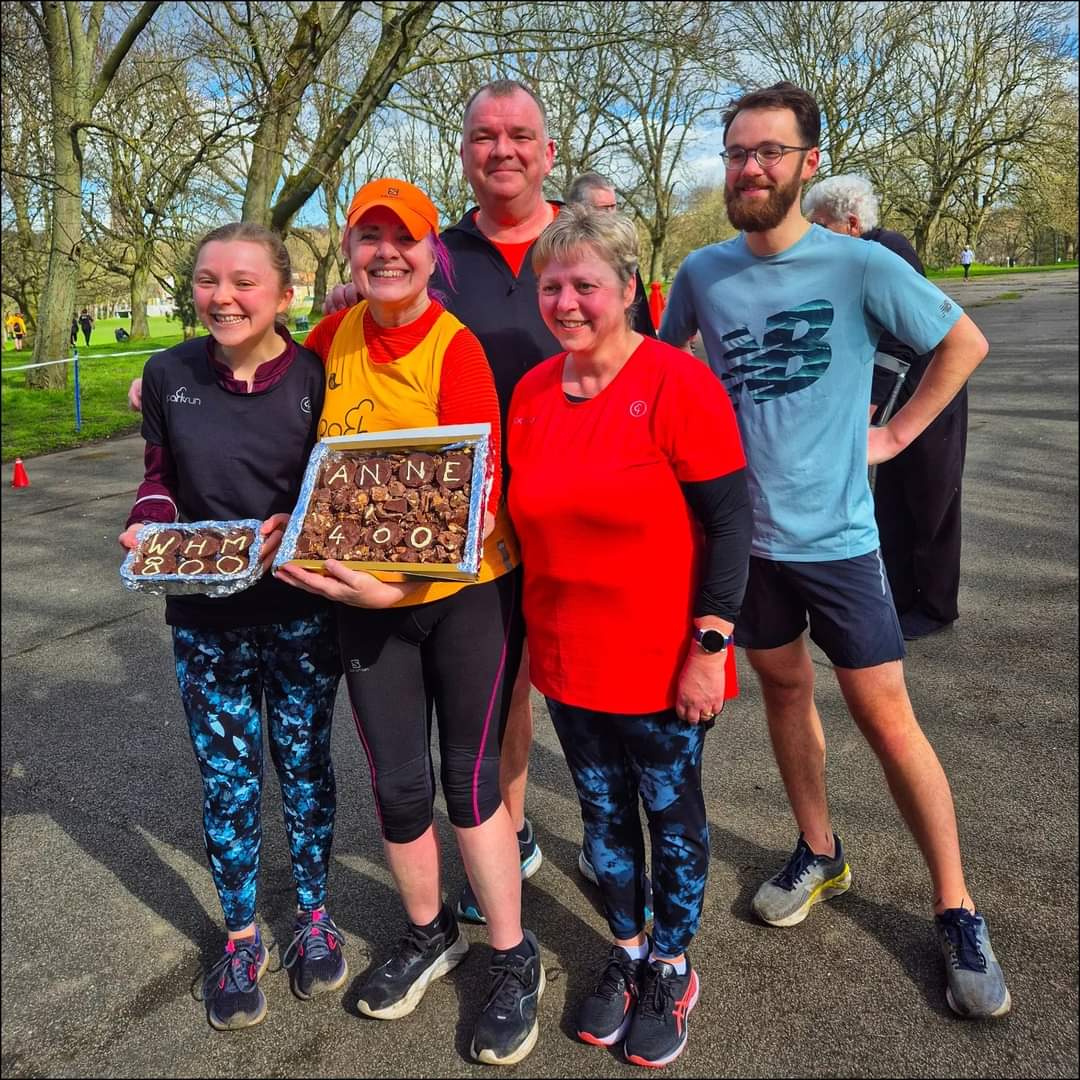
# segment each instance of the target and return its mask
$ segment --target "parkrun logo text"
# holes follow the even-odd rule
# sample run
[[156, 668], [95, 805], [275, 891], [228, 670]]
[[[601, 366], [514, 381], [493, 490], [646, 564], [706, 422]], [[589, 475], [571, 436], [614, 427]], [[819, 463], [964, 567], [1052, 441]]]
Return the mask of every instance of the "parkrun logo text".
[[195, 397], [188, 397], [186, 392], [187, 390], [186, 386], [181, 386], [173, 393], [167, 397], [167, 401], [174, 403], [193, 405], [201, 405], [201, 398]]

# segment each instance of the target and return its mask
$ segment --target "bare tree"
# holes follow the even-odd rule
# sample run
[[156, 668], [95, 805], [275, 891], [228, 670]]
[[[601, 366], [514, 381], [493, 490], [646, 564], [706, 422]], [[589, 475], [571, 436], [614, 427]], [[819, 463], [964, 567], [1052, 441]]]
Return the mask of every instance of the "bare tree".
[[[23, 7], [33, 22], [48, 59], [50, 99], [49, 125], [52, 144], [51, 217], [48, 263], [41, 299], [33, 357], [36, 363], [65, 355], [70, 338], [70, 317], [76, 301], [82, 222], [81, 207], [84, 135], [119, 68], [160, 5], [160, 0], [147, 0], [128, 17], [126, 5], [96, 2], [88, 6], [24, 0]], [[67, 365], [54, 365], [27, 372], [29, 386], [56, 387], [67, 385]], [[115, 44], [107, 45], [115, 33]]]
[[42, 45], [26, 12], [17, 6], [6, 11], [0, 58], [4, 93], [0, 97], [0, 121], [4, 135], [0, 143], [0, 182], [3, 192], [3, 243], [0, 249], [2, 291], [24, 314], [32, 337], [36, 328], [39, 290], [46, 265], [48, 228], [51, 210], [45, 178], [51, 173], [51, 146], [47, 137], [48, 129], [41, 121], [49, 113], [47, 63]]
[[1072, 63], [1067, 5], [1026, 0], [1020, 3], [936, 4], [920, 13], [919, 35], [909, 72], [911, 114], [899, 149], [890, 162], [893, 207], [909, 222], [914, 245], [921, 258], [933, 249], [936, 232], [962, 187], [967, 204], [976, 210], [971, 225], [978, 227], [985, 211], [1001, 191], [1015, 162], [1040, 142], [1048, 115], [1067, 94], [1066, 76]]
[[[345, 264], [340, 248], [344, 214], [353, 193], [371, 176], [384, 173], [388, 154], [384, 134], [387, 126], [385, 116], [378, 112], [371, 117], [337, 160], [330, 164], [317, 193], [317, 215], [327, 223], [317, 227], [303, 223], [303, 210], [290, 229], [290, 235], [297, 237], [309, 251], [314, 261], [315, 273], [310, 313], [313, 317], [320, 314], [329, 282], [344, 276]], [[341, 106], [342, 73], [351, 65], [354, 48], [347, 33], [328, 54], [309, 101], [301, 112], [286, 159], [307, 160], [316, 145], [325, 138], [327, 129], [336, 125]]]
[[[218, 64], [236, 100], [244, 103], [252, 130], [243, 187], [242, 219], [260, 222], [285, 233], [296, 214], [321, 185], [346, 148], [384, 99], [416, 52], [438, 4], [437, 0], [388, 0], [373, 6], [350, 0], [334, 5], [314, 1], [298, 12], [293, 5], [274, 3], [251, 4], [232, 1], [191, 5], [202, 26], [208, 60]], [[295, 162], [295, 170], [282, 175], [287, 153], [304, 100], [316, 80], [323, 59], [358, 16], [369, 33], [371, 48], [353, 57], [353, 69], [361, 73], [330, 123], [326, 125], [304, 160]]]
[[690, 141], [715, 122], [724, 104], [725, 78], [735, 71], [734, 52], [728, 44], [722, 7], [667, 0], [643, 7], [650, 24], [640, 40], [616, 46], [621, 73], [613, 104], [607, 108], [607, 121], [621, 136], [616, 163], [620, 194], [648, 236], [648, 280], [661, 280], [667, 234], [678, 205], [677, 189], [684, 177], [685, 153]]
[[201, 188], [210, 162], [227, 153], [234, 144], [239, 129], [235, 117], [202, 98], [189, 83], [190, 67], [185, 48], [166, 35], [153, 42], [146, 36], [115, 80], [106, 99], [109, 124], [95, 123], [88, 131], [87, 168], [97, 164], [100, 188], [108, 194], [86, 225], [100, 267], [124, 276], [129, 283], [132, 339], [148, 337], [147, 302], [156, 281], [165, 280], [171, 267], [162, 259], [167, 241], [177, 239], [177, 211], [182, 197], [190, 200]]
[[934, 5], [925, 1], [872, 3], [830, 0], [806, 3], [799, 0], [779, 0], [769, 3], [739, 3], [730, 10], [727, 17], [745, 52], [758, 61], [764, 73], [755, 80], [759, 86], [785, 79], [813, 93], [822, 111], [823, 174], [857, 171], [875, 172], [894, 143], [905, 134], [911, 120], [904, 107], [909, 96], [907, 75], [918, 30], [918, 22]]
[[1076, 258], [1078, 231], [1078, 152], [1080, 145], [1078, 126], [1077, 94], [1075, 89], [1052, 110], [1045, 139], [1037, 152], [1029, 152], [1018, 165], [1008, 197], [1009, 210], [1021, 220], [1025, 248], [1032, 262], [1037, 263], [1042, 259], [1056, 262], [1058, 258], [1071, 260]]

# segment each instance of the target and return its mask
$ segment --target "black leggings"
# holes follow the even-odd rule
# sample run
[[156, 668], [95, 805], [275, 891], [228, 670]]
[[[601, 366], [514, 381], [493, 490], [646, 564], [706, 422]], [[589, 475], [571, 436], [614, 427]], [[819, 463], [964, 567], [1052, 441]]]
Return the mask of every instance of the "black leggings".
[[451, 823], [457, 827], [478, 827], [500, 807], [499, 751], [524, 640], [519, 569], [492, 581], [466, 587], [449, 597], [420, 605], [374, 610], [338, 606], [338, 624], [342, 659], [357, 730], [367, 755], [382, 834], [387, 841], [406, 844], [422, 836], [432, 823], [435, 789], [431, 742], [432, 707], [438, 720], [442, 786]]

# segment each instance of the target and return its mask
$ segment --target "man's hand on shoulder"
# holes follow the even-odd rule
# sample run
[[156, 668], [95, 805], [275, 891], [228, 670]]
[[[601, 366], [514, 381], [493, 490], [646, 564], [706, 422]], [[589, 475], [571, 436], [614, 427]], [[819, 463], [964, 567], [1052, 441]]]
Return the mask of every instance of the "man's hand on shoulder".
[[359, 298], [355, 284], [349, 283], [336, 285], [329, 291], [324, 300], [323, 308], [324, 314], [331, 315], [354, 305], [358, 302]]

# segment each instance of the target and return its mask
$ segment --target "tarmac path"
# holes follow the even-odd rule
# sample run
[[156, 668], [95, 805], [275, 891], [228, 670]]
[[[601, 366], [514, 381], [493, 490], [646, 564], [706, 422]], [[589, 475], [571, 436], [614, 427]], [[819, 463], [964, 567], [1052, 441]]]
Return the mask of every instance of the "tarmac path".
[[[794, 829], [768, 743], [759, 695], [744, 664], [743, 691], [707, 739], [705, 768], [713, 858], [703, 926], [691, 952], [703, 984], [687, 1053], [667, 1071], [674, 1076], [1074, 1076], [1078, 1075], [1077, 446], [1077, 275], [1063, 272], [948, 283], [991, 340], [992, 354], [973, 378], [965, 501], [962, 618], [953, 629], [911, 645], [907, 667], [914, 705], [951, 778], [970, 885], [989, 922], [1013, 995], [1013, 1014], [990, 1025], [959, 1021], [945, 1003], [943, 966], [933, 939], [928, 878], [887, 792], [875, 759], [847, 717], [827, 665], [820, 663], [819, 705], [827, 728], [832, 810], [854, 871], [854, 888], [790, 931], [757, 925], [748, 906], [758, 882], [777, 868], [794, 843]], [[160, 600], [120, 588], [118, 535], [141, 474], [141, 442], [128, 438], [26, 461], [32, 487], [2, 492], [3, 574], [2, 1076], [303, 1076], [491, 1076], [466, 1058], [470, 1027], [485, 988], [488, 951], [483, 930], [469, 927], [471, 958], [431, 990], [413, 1016], [393, 1024], [357, 1016], [356, 979], [398, 938], [402, 917], [376, 832], [367, 770], [341, 693], [334, 744], [340, 801], [329, 907], [347, 937], [350, 978], [343, 995], [301, 1004], [274, 963], [264, 982], [270, 1012], [261, 1027], [226, 1037], [211, 1031], [189, 989], [221, 947], [220, 917], [201, 846], [199, 785], [176, 688]], [[526, 921], [540, 939], [549, 976], [539, 1045], [514, 1074], [544, 1077], [633, 1076], [619, 1056], [574, 1041], [572, 1012], [607, 949], [597, 896], [575, 871], [581, 824], [568, 774], [540, 703], [528, 805], [546, 861], [525, 889]], [[293, 897], [275, 782], [268, 777], [260, 912], [267, 938], [288, 943]], [[448, 897], [464, 880], [441, 809]]]

